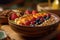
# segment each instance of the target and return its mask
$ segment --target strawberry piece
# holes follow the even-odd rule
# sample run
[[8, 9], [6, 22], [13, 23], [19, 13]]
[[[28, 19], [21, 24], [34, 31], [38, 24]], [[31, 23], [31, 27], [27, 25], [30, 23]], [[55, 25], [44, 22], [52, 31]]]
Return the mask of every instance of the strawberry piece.
[[35, 24], [35, 21], [32, 21], [31, 24]]
[[35, 21], [37, 19], [33, 17], [31, 21]]
[[24, 24], [26, 25], [30, 25], [30, 23], [32, 22], [28, 21]]
[[30, 22], [30, 24], [33, 24], [31, 25], [35, 24], [36, 18], [33, 17]]
[[37, 17], [40, 18], [44, 18], [41, 16]]
[[49, 18], [51, 15], [52, 14], [48, 14]]
[[17, 13], [12, 13], [11, 16], [11, 20], [14, 20], [19, 17], [15, 14]]
[[24, 12], [27, 14], [31, 14], [31, 11], [27, 10]]
[[38, 13], [35, 9], [34, 11], [33, 9], [32, 14], [34, 14]]
[[25, 25], [23, 22], [22, 25]]

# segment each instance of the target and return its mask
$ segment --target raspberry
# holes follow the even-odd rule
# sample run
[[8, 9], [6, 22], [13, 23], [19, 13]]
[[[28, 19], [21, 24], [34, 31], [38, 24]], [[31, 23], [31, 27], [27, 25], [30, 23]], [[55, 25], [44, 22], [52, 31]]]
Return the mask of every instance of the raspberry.
[[12, 15], [11, 13], [11, 20], [14, 20], [19, 17], [15, 14], [17, 13], [13, 13]]
[[31, 11], [27, 10], [24, 12], [27, 14], [31, 14]]
[[35, 9], [34, 11], [33, 9], [32, 14], [34, 14], [38, 13]]

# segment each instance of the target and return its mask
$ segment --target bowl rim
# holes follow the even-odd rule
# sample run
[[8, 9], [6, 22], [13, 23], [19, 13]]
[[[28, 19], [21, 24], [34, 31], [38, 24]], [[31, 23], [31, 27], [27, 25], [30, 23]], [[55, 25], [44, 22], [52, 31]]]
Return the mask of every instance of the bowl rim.
[[23, 27], [32, 28], [36, 28], [47, 27], [55, 24], [60, 23], [60, 17], [57, 15], [53, 13], [49, 13], [48, 11], [48, 13], [53, 15], [56, 16], [57, 20], [58, 18], [58, 21], [52, 24], [44, 26], [37, 26], [33, 27], [26, 25], [28, 26], [22, 25], [18, 25], [11, 22], [9, 18], [10, 16], [8, 18], [9, 23], [10, 23], [17, 26]]

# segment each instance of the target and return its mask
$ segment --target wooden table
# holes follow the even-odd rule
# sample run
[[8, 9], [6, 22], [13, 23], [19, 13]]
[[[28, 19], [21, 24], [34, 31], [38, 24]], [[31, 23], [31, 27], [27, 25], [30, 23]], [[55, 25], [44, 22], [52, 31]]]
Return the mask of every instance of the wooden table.
[[[18, 40], [25, 40], [23, 38], [11, 29], [9, 25], [4, 25], [0, 28], [6, 31], [7, 35], [13, 39]], [[56, 36], [58, 33], [59, 35], [60, 29], [60, 23], [59, 26], [56, 30], [57, 31], [55, 31], [49, 35], [45, 37], [42, 39], [40, 40], [49, 40]]]

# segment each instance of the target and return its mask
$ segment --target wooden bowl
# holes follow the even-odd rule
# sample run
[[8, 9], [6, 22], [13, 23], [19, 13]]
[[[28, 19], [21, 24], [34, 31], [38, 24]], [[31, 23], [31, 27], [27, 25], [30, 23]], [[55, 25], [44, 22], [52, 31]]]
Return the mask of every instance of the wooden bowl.
[[57, 15], [53, 14], [52, 15], [56, 16], [57, 20], [58, 19], [56, 23], [49, 25], [45, 26], [35, 27], [26, 26], [22, 25], [24, 26], [18, 25], [17, 25], [11, 22], [8, 16], [9, 25], [11, 25], [11, 28], [19, 34], [23, 35], [21, 36], [32, 37], [38, 37], [38, 36], [42, 37], [47, 35], [51, 33], [56, 30], [56, 29], [58, 26], [60, 19]]
[[59, 17], [60, 15], [60, 9], [58, 10], [46, 10], [52, 13], [54, 13], [58, 15]]
[[8, 17], [10, 13], [11, 12], [13, 12], [9, 9], [7, 10], [0, 11], [0, 24], [8, 24]]
[[8, 18], [0, 18], [0, 24], [8, 24]]

